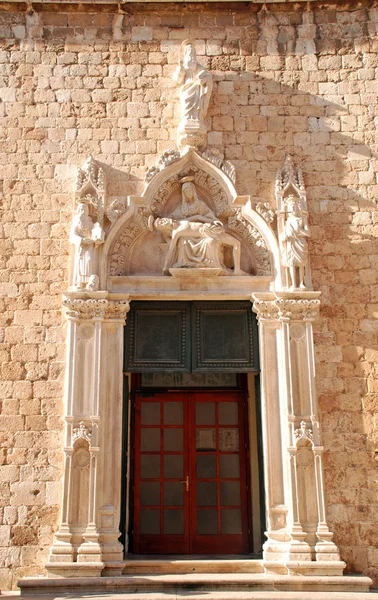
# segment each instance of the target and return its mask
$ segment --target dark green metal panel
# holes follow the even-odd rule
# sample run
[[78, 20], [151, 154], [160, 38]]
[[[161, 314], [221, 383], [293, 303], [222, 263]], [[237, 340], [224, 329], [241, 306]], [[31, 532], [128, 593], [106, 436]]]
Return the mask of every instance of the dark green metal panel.
[[251, 303], [247, 301], [183, 302], [146, 302], [131, 302], [131, 309], [128, 315], [125, 340], [125, 371], [132, 372], [228, 372], [245, 372], [258, 371], [257, 326]]
[[192, 371], [220, 371], [249, 372], [258, 370], [257, 333], [256, 321], [252, 312], [252, 306], [250, 302], [236, 301], [219, 302], [192, 302]]
[[125, 356], [125, 371], [133, 372], [162, 371], [190, 372], [190, 366], [190, 311], [190, 306], [188, 302], [131, 302], [131, 309], [127, 318]]

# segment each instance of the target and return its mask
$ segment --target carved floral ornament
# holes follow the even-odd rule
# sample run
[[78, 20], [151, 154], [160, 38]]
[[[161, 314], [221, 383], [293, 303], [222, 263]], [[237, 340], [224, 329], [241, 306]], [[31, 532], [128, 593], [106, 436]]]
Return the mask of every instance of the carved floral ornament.
[[86, 426], [86, 425], [82, 420], [77, 428], [73, 428], [72, 442], [74, 444], [79, 440], [81, 439], [85, 441], [90, 445], [91, 444], [92, 432], [90, 428]]
[[270, 300], [266, 300], [254, 299], [253, 310], [257, 315], [257, 317], [260, 321], [267, 320], [292, 321], [313, 321], [318, 317], [320, 302], [318, 299], [287, 299], [278, 298]]
[[300, 427], [294, 431], [294, 435], [297, 443], [301, 440], [306, 440], [306, 439], [312, 443], [310, 444], [313, 444], [314, 438], [312, 428], [308, 428], [306, 422], [301, 420]]
[[103, 320], [120, 320], [124, 321], [130, 308], [129, 302], [126, 300], [111, 301], [106, 299], [84, 299], [64, 297], [63, 304], [66, 309], [68, 318], [69, 317], [76, 320], [90, 320], [94, 319]]

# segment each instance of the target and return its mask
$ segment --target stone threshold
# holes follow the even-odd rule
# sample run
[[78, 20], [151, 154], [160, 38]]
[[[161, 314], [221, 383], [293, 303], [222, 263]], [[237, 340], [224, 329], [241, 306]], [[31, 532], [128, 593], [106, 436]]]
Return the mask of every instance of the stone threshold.
[[234, 558], [235, 556], [231, 557], [219, 556], [215, 557], [203, 556], [142, 556], [134, 555], [126, 558], [123, 570], [123, 575], [140, 574], [138, 575], [169, 574], [218, 573], [264, 573], [262, 561], [250, 556]]
[[369, 578], [361, 576], [332, 576], [270, 575], [233, 572], [235, 573], [197, 573], [146, 575], [125, 575], [117, 577], [102, 577], [52, 578], [31, 577], [22, 579], [19, 584], [22, 596], [37, 596], [43, 594], [92, 594], [126, 593], [128, 594], [162, 592], [181, 594], [185, 592], [238, 592], [240, 597], [240, 593], [251, 592], [318, 592], [334, 593], [339, 592], [368, 592], [371, 582]]

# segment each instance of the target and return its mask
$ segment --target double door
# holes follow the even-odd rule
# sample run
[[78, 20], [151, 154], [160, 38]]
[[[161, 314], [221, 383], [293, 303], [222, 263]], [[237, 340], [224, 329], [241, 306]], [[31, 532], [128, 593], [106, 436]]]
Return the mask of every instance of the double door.
[[133, 522], [134, 552], [144, 554], [235, 554], [249, 552], [249, 542], [246, 477], [246, 446], [244, 426], [244, 398], [241, 392], [179, 392], [156, 394], [152, 397], [136, 396], [135, 443], [134, 516]]

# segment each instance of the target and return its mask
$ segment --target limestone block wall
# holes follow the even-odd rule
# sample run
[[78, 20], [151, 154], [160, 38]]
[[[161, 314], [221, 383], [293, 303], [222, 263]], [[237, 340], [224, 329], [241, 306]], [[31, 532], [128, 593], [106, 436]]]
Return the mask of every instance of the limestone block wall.
[[176, 66], [181, 40], [194, 38], [200, 62], [214, 75], [214, 92], [209, 111], [209, 146], [223, 151], [236, 168], [238, 194], [251, 194], [254, 202], [273, 202], [275, 173], [289, 152], [303, 171], [307, 189], [311, 231], [310, 250], [314, 288], [322, 291], [321, 319], [316, 327], [317, 381], [323, 431], [328, 521], [350, 571], [378, 577], [377, 484], [378, 420], [377, 336], [378, 288], [377, 134], [378, 116], [378, 9], [362, 2], [322, 2], [257, 5], [212, 4], [120, 7], [68, 7], [65, 12], [42, 8], [22, 12], [16, 4], [0, 4], [0, 176], [2, 180], [0, 263], [1, 310], [0, 315], [1, 359], [0, 410], [0, 580], [2, 589], [14, 588], [20, 576], [42, 574], [60, 511], [63, 446], [62, 405], [65, 356], [65, 329], [62, 317], [60, 291], [67, 287], [70, 249], [68, 239], [76, 171], [91, 154], [105, 166], [111, 200], [142, 192], [145, 172], [163, 151], [174, 146], [178, 117], [172, 73]]

